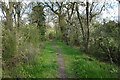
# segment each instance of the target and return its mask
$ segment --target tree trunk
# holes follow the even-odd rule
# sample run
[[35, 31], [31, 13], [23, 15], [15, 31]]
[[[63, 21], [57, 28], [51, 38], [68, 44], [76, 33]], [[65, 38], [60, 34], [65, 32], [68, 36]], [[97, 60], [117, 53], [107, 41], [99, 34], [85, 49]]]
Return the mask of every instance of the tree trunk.
[[18, 13], [18, 22], [17, 26], [19, 29], [20, 25], [20, 13]]
[[8, 13], [6, 13], [6, 28], [10, 30], [11, 32], [12, 30], [13, 24], [12, 13], [11, 15], [8, 11]]
[[67, 41], [66, 40], [66, 38], [67, 38], [65, 33], [66, 29], [65, 28], [66, 24], [64, 18], [64, 16], [60, 15], [59, 18], [59, 22], [60, 30], [62, 35], [61, 35], [63, 40]]
[[88, 48], [89, 42], [89, 34], [90, 36], [89, 31], [89, 5], [88, 0], [86, 0], [86, 4], [87, 4], [86, 8], [86, 12], [87, 22], [87, 35], [86, 48], [86, 52], [88, 53], [89, 52]]

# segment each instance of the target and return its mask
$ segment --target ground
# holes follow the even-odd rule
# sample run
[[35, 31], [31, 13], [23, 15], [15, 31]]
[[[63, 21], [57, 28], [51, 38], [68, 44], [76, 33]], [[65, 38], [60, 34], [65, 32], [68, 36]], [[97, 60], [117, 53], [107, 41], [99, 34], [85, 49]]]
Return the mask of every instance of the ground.
[[118, 76], [119, 70], [117, 66], [113, 64], [111, 65], [107, 63], [103, 63], [97, 60], [96, 58], [92, 57], [89, 56], [83, 53], [80, 49], [76, 49], [66, 45], [62, 42], [58, 41], [47, 41], [44, 50], [43, 54], [38, 56], [37, 58], [36, 64], [35, 62], [33, 66], [33, 64], [28, 66], [29, 65], [25, 65], [16, 69], [17, 74], [24, 76], [22, 77], [28, 76], [26, 77], [37, 78], [118, 78]]
[[59, 77], [62, 78], [67, 78], [67, 74], [65, 73], [65, 69], [66, 71], [64, 64], [65, 66], [64, 57], [62, 55], [61, 50], [55, 46], [54, 41], [52, 41], [53, 48], [55, 48], [57, 50], [58, 54], [57, 60], [58, 62], [59, 68], [57, 70], [59, 74]]

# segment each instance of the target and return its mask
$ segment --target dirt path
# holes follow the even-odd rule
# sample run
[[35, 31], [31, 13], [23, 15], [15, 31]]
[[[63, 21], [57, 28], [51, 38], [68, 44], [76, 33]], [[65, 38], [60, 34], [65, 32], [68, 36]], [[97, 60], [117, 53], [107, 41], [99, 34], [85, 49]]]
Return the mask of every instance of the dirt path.
[[55, 46], [54, 41], [53, 39], [52, 44], [52, 46], [56, 49], [58, 53], [58, 57], [57, 57], [59, 68], [57, 69], [59, 74], [59, 77], [62, 78], [67, 78], [67, 74], [65, 73], [65, 69], [66, 71], [64, 64], [65, 66], [64, 60], [64, 56], [61, 55], [61, 53], [60, 49]]

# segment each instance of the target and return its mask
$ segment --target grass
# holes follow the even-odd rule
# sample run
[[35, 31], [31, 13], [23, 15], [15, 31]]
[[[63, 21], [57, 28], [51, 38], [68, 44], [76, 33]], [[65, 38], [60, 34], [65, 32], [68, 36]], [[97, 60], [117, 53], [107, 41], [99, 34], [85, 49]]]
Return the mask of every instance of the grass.
[[76, 78], [74, 77], [81, 78], [118, 78], [118, 75], [119, 71], [117, 66], [108, 64], [106, 63], [102, 63], [97, 60], [93, 57], [91, 57], [87, 55], [82, 53], [80, 50], [71, 48], [72, 47], [66, 46], [64, 43], [57, 41], [55, 43], [57, 46], [58, 47], [61, 49], [62, 53], [65, 57], [65, 61], [66, 73], [67, 73], [69, 78]]
[[[61, 51], [63, 56], [64, 56], [65, 60], [66, 73], [68, 76], [68, 78], [118, 78], [118, 75], [119, 71], [117, 66], [99, 62], [96, 58], [88, 56], [89, 55], [84, 54], [81, 50], [77, 49], [75, 49], [66, 45], [62, 42], [58, 41], [55, 41], [55, 43], [56, 47], [60, 48]], [[31, 62], [31, 64], [21, 63], [21, 65], [20, 65], [15, 68], [15, 72], [13, 76], [13, 78], [19, 77], [26, 78], [58, 78], [59, 76], [57, 71], [58, 65], [57, 59], [57, 54], [56, 49], [52, 47], [52, 45], [50, 41], [47, 41], [45, 47], [46, 48], [41, 48], [38, 55], [35, 60], [36, 61]], [[9, 73], [12, 74], [13, 74], [13, 72]], [[9, 70], [8, 72], [10, 72]]]
[[[18, 75], [19, 73], [19, 78], [21, 76], [25, 78], [27, 77], [30, 78], [57, 78], [58, 77], [58, 73], [56, 69], [58, 68], [57, 61], [56, 60], [57, 54], [56, 56], [56, 51], [52, 46], [50, 42], [46, 42], [46, 46], [44, 50], [44, 53], [42, 49], [42, 52], [41, 51], [38, 57], [37, 56], [37, 61], [31, 65], [22, 64], [22, 66], [17, 67], [16, 71], [17, 73]], [[40, 54], [42, 53], [42, 55]]]

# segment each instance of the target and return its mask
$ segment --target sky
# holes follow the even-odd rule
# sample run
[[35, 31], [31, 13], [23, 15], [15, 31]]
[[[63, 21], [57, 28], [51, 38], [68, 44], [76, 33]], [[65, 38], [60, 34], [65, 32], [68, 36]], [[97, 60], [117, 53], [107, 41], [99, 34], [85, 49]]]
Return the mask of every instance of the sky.
[[0, 10], [0, 16], [2, 16], [3, 15], [1, 9]]
[[[118, 19], [118, 6], [119, 8], [118, 4], [119, 4], [116, 0], [112, 0], [111, 3], [110, 7], [105, 6], [107, 7], [107, 10], [103, 10], [101, 16], [101, 18], [104, 18], [108, 20], [113, 20], [117, 21]], [[109, 1], [109, 3], [110, 3], [110, 2]]]
[[[97, 19], [101, 21], [103, 18], [109, 21], [110, 20], [118, 21], [118, 2], [115, 0], [106, 0], [108, 4], [109, 2], [110, 6], [111, 7], [106, 6], [107, 10], [103, 10], [101, 14], [99, 19]], [[103, 1], [103, 0], [94, 0], [96, 2], [100, 3], [98, 4], [101, 5]], [[24, 2], [28, 4], [30, 0], [28, 1], [29, 0], [24, 0]], [[3, 15], [1, 11], [0, 9], [0, 16], [4, 16]], [[52, 22], [48, 23], [52, 26], [54, 25]], [[23, 15], [23, 18], [27, 16], [25, 15]], [[90, 2], [93, 1], [93, 0], [89, 0]], [[86, 0], [82, 0], [80, 1], [84, 1]], [[7, 1], [9, 0], [5, 0]], [[48, 0], [44, 0], [46, 1]], [[60, 1], [62, 0], [58, 0]], [[75, 0], [71, 0], [73, 1]], [[33, 0], [31, 0], [31, 1], [32, 1]], [[35, 1], [36, 0], [34, 0], [34, 1]], [[41, 0], [39, 0], [39, 1], [40, 1]], [[100, 1], [102, 2], [99, 2]]]

